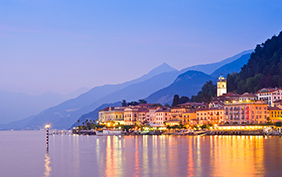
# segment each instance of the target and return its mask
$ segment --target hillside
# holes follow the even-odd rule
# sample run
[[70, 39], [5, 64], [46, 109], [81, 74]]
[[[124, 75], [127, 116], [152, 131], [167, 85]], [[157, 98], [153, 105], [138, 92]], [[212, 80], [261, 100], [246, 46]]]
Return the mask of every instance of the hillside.
[[215, 78], [212, 77], [202, 72], [196, 71], [188, 71], [184, 73], [180, 75], [179, 75], [173, 83], [167, 87], [160, 90], [152, 94], [144, 100], [147, 100], [149, 104], [150, 103], [156, 103], [167, 104], [165, 103], [171, 104], [174, 95], [177, 94], [180, 96], [187, 96], [189, 97], [196, 94], [202, 87], [205, 83], [207, 81], [211, 80], [215, 81]]
[[227, 79], [227, 86], [229, 92], [236, 92], [241, 94], [245, 92], [255, 92], [262, 88], [267, 87], [282, 87], [282, 31], [278, 36], [274, 36], [270, 39], [266, 40], [263, 44], [257, 45], [255, 51], [251, 55], [250, 59], [247, 64], [243, 66], [240, 72], [229, 75]]
[[247, 64], [247, 63], [250, 58], [251, 53], [250, 53], [243, 55], [239, 58], [238, 59], [219, 68], [212, 73], [211, 76], [216, 78], [220, 76], [221, 74], [226, 77], [227, 75], [232, 73], [232, 72], [236, 73], [234, 72], [239, 72], [244, 65]]
[[78, 118], [79, 122], [77, 121], [69, 128], [72, 129], [70, 128], [75, 127], [82, 123], [83, 121], [84, 123], [86, 119], [97, 120], [99, 116], [98, 114], [100, 110], [101, 110], [108, 107], [112, 107], [121, 106], [122, 102], [115, 102], [117, 103], [104, 104], [95, 109], [95, 110], [88, 113], [84, 114], [80, 117]]

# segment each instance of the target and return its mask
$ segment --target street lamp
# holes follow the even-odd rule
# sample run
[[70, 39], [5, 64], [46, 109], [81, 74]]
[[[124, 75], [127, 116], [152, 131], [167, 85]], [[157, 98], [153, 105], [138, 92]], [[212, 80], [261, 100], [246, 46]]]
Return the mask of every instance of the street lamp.
[[45, 125], [46, 133], [46, 147], [48, 151], [49, 148], [49, 132], [50, 124], [49, 123]]

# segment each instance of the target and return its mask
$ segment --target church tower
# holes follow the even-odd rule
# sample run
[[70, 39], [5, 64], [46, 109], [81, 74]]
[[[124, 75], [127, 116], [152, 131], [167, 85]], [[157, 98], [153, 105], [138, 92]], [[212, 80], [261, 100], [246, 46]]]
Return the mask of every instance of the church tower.
[[222, 75], [222, 73], [218, 79], [217, 84], [217, 97], [218, 97], [222, 95], [227, 93], [227, 85], [226, 80]]

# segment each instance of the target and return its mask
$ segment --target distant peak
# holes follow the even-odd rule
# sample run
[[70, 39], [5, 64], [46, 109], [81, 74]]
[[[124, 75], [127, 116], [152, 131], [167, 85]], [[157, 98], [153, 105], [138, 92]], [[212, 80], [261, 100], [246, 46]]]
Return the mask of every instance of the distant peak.
[[157, 75], [162, 73], [174, 71], [179, 71], [169, 65], [165, 62], [163, 63], [150, 71], [148, 74], [149, 75]]
[[167, 66], [171, 67], [165, 62], [160, 65], [161, 66]]

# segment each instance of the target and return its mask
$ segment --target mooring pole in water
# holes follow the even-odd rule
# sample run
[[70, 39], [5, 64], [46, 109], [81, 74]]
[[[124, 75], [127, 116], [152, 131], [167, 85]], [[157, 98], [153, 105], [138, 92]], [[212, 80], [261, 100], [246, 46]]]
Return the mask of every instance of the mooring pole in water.
[[48, 151], [49, 148], [49, 132], [50, 124], [48, 124], [50, 123], [46, 124], [45, 129], [46, 127], [46, 147]]

